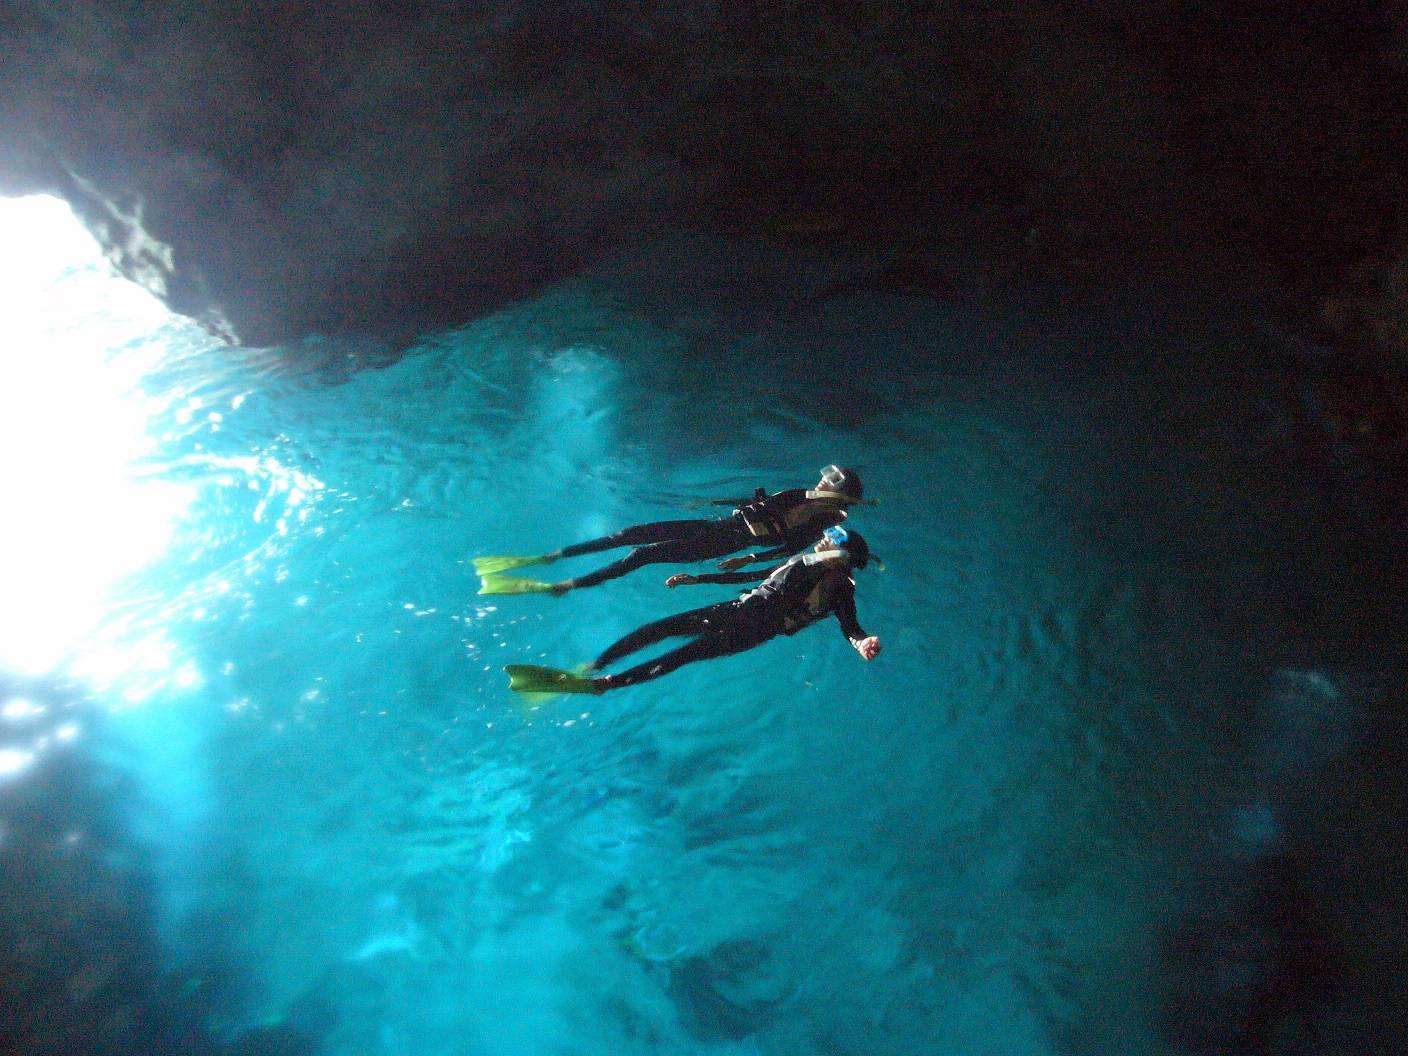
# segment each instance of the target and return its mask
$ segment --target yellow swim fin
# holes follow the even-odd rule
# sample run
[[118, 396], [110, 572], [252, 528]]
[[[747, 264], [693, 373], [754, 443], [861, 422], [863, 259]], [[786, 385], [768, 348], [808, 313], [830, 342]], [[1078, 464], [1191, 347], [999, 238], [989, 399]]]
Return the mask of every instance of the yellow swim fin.
[[584, 673], [586, 668], [580, 668], [575, 672], [536, 665], [513, 664], [505, 666], [504, 670], [509, 676], [509, 688], [518, 693], [542, 698], [538, 703], [560, 694], [601, 694], [606, 689], [599, 681]]
[[566, 585], [498, 574], [481, 575], [481, 586], [477, 594], [484, 595], [497, 595], [539, 593], [563, 594], [569, 589]]
[[556, 559], [550, 555], [508, 555], [486, 556], [472, 559], [476, 574], [485, 575], [501, 573], [532, 565], [549, 563]]

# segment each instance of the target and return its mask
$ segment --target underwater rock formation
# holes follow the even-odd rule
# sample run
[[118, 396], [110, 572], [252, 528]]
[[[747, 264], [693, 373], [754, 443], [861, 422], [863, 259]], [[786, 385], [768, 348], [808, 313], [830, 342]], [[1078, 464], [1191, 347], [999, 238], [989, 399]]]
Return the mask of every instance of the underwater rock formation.
[[1350, 729], [1354, 706], [1341, 685], [1321, 672], [1286, 670], [1277, 672], [1262, 704], [1263, 722], [1246, 761], [1244, 803], [1231, 812], [1215, 852], [1202, 865], [1210, 871], [1196, 909], [1166, 929], [1162, 945], [1167, 977], [1164, 1030], [1183, 1052], [1268, 1054], [1284, 1050], [1288, 1036], [1319, 1044], [1322, 1019], [1337, 995], [1344, 957], [1321, 892], [1309, 879], [1318, 873], [1313, 858], [1297, 845], [1295, 815], [1300, 787], [1316, 772], [1344, 752], [1352, 739]]
[[841, 0], [617, 6], [593, 0], [464, 6], [421, 0], [384, 4], [59, 3], [19, 0], [0, 20], [0, 194], [50, 191], [70, 200], [125, 272], [228, 339], [263, 345], [315, 333], [405, 332], [472, 316], [597, 259], [616, 245], [669, 226], [766, 232], [778, 240], [851, 250], [868, 261], [900, 259], [907, 275], [939, 270], [957, 253], [977, 253], [977, 266], [1077, 281], [1131, 263], [1239, 270], [1307, 305], [1358, 258], [1392, 245], [1394, 212], [1404, 173], [1405, 25], [1394, 4], [1365, 0], [1309, 5], [1299, 14], [1269, 0], [1210, 8], [1185, 0], [1142, 5], [990, 2], [956, 5], [913, 0], [877, 7]]
[[1353, 269], [1341, 286], [1325, 297], [1320, 306], [1320, 323], [1341, 342], [1374, 351], [1377, 357], [1392, 365], [1400, 375], [1408, 374], [1408, 247], [1396, 259], [1367, 257]]
[[1275, 673], [1260, 704], [1261, 729], [1247, 746], [1241, 803], [1230, 812], [1199, 868], [1204, 872], [1193, 907], [1167, 923], [1162, 934], [1164, 1034], [1178, 1051], [1197, 1055], [1391, 1051], [1381, 1039], [1402, 1037], [1406, 1014], [1398, 998], [1405, 940], [1401, 923], [1405, 858], [1394, 837], [1404, 820], [1404, 693], [1401, 672], [1371, 664], [1356, 679], [1290, 668]]
[[1251, 416], [1243, 425], [1247, 438], [1267, 443], [1274, 457], [1288, 459], [1315, 491], [1321, 513], [1352, 529], [1381, 529], [1400, 534], [1408, 522], [1408, 379], [1388, 347], [1329, 334], [1321, 344], [1268, 327], [1249, 341], [1250, 360], [1276, 378], [1277, 397], [1267, 402], [1259, 416]]
[[[149, 850], [130, 835], [122, 807], [133, 798], [129, 776], [64, 747], [61, 724], [81, 713], [70, 689], [51, 683], [16, 680], [0, 671], [0, 699], [11, 702], [0, 737], [0, 752], [16, 752], [22, 744], [44, 745], [20, 781], [0, 783], [0, 925], [0, 1050], [18, 1056], [125, 1056], [132, 1053], [186, 1053], [192, 1056], [311, 1056], [317, 1041], [287, 1026], [232, 1030], [222, 1037], [208, 1027], [211, 964], [173, 972], [159, 938], [157, 897]], [[13, 710], [16, 699], [31, 703], [18, 721]]]

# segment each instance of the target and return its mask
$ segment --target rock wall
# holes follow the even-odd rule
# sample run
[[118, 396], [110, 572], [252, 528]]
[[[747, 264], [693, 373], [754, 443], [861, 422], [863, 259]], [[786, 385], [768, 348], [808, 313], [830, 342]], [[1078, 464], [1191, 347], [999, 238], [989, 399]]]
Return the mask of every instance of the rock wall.
[[393, 333], [466, 318], [569, 272], [624, 240], [676, 224], [765, 232], [776, 238], [853, 249], [870, 261], [903, 261], [910, 276], [962, 255], [989, 266], [1078, 280], [1117, 265], [1231, 270], [1306, 305], [1364, 256], [1394, 252], [1405, 155], [1406, 18], [1397, 0], [1343, 0], [1294, 6], [1276, 2], [936, 0], [662, 0], [630, 5], [594, 0], [524, 0], [481, 6], [430, 0], [220, 4], [211, 0], [17, 0], [0, 11], [0, 193], [56, 192], [71, 200], [126, 272], [232, 340], [267, 345], [315, 332]]

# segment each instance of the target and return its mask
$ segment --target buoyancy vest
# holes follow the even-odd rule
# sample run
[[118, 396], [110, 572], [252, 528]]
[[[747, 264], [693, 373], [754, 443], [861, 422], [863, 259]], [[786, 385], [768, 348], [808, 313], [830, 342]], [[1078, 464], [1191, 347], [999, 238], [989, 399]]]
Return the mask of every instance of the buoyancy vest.
[[835, 612], [837, 598], [844, 592], [854, 591], [854, 582], [848, 573], [849, 565], [844, 552], [832, 552], [796, 554], [780, 566], [755, 588], [741, 595], [740, 601], [745, 604], [762, 604], [780, 616], [781, 633], [791, 635]]
[[837, 500], [812, 494], [802, 489], [790, 489], [770, 496], [761, 497], [736, 509], [735, 514], [741, 518], [751, 537], [758, 543], [781, 543], [795, 547], [808, 545], [819, 539], [823, 530], [844, 520], [847, 514]]

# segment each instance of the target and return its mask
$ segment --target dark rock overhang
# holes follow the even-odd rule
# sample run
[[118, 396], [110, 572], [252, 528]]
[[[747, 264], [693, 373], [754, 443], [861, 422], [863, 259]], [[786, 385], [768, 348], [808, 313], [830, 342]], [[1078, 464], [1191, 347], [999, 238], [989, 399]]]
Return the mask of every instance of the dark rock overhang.
[[230, 340], [265, 345], [320, 333], [402, 333], [476, 315], [591, 262], [621, 243], [680, 225], [851, 250], [907, 276], [937, 274], [952, 256], [1075, 279], [1126, 265], [1236, 272], [1307, 308], [1363, 259], [1395, 259], [1404, 170], [1408, 18], [1393, 0], [1316, 3], [1095, 2], [721, 2], [657, 5], [535, 1], [479, 6], [415, 0], [386, 4], [53, 3], [19, 0], [0, 13], [0, 194], [46, 191], [67, 197], [127, 273]]

